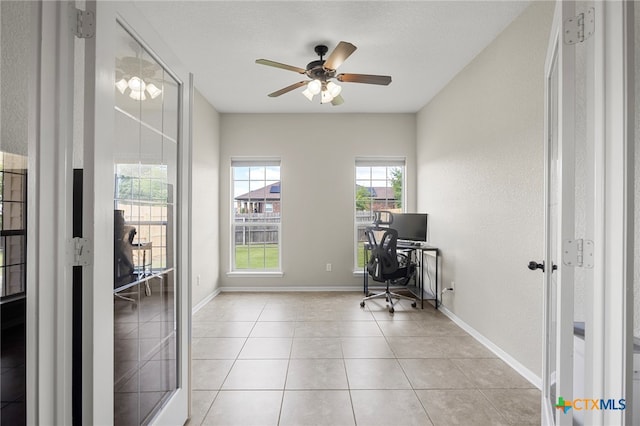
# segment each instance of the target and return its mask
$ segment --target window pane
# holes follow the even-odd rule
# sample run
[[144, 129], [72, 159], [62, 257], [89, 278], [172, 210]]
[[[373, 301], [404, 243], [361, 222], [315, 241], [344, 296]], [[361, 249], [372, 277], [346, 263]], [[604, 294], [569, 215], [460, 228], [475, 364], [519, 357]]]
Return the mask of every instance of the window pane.
[[265, 180], [265, 167], [251, 167], [250, 170], [250, 179], [253, 180]]
[[266, 179], [269, 180], [280, 180], [280, 166], [274, 167], [275, 166], [271, 166], [266, 168]]
[[234, 180], [248, 180], [249, 178], [249, 168], [247, 167], [234, 167], [233, 170], [233, 174]]
[[233, 235], [232, 242], [232, 248], [234, 256], [233, 270], [280, 270], [280, 199], [281, 193], [280, 166], [274, 166], [272, 160], [267, 164], [251, 166], [244, 162], [239, 166], [232, 166], [233, 187], [232, 212]]

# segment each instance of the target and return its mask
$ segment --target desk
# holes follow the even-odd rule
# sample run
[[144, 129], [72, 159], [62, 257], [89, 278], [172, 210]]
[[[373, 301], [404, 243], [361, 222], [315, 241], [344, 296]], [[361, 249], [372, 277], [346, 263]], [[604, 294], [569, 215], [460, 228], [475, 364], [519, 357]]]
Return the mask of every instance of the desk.
[[[438, 277], [439, 249], [422, 242], [416, 242], [416, 244], [404, 244], [398, 241], [397, 250], [402, 251], [410, 251], [414, 253], [417, 266], [417, 274], [414, 286], [408, 285], [401, 288], [405, 288], [420, 300], [421, 308], [424, 309], [424, 270], [423, 265], [427, 265], [424, 261], [426, 255], [432, 255], [435, 259], [435, 294], [428, 295], [433, 297], [433, 299], [427, 298], [429, 300], [434, 300], [434, 306], [437, 310], [440, 303], [438, 299]], [[364, 295], [368, 296], [369, 287], [368, 283], [369, 275], [367, 270], [368, 254], [370, 247], [368, 243], [364, 243], [364, 250], [365, 263], [364, 268]]]
[[[135, 266], [136, 273], [140, 273], [143, 275], [151, 274], [153, 254], [152, 249], [152, 242], [142, 242], [132, 243], [131, 251], [136, 253], [136, 258], [133, 262]], [[140, 259], [140, 250], [142, 253], [142, 259]], [[149, 252], [149, 256], [147, 260], [147, 250]]]
[[135, 290], [133, 293], [122, 293], [126, 290], [143, 283], [146, 296], [151, 296], [151, 290], [149, 284], [150, 280], [156, 278], [163, 281], [166, 274], [173, 272], [173, 267], [155, 272], [150, 272], [146, 274], [140, 273], [135, 273], [117, 280], [114, 284], [114, 291], [113, 289], [114, 296], [120, 299], [135, 303], [137, 301], [127, 296], [135, 294]]

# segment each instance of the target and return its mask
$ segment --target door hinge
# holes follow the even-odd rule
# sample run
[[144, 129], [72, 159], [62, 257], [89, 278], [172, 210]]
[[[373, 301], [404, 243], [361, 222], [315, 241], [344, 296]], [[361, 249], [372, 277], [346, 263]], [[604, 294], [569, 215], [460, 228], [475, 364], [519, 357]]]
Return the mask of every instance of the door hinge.
[[594, 8], [590, 8], [585, 12], [581, 13], [576, 16], [566, 19], [563, 26], [564, 38], [565, 44], [571, 45], [580, 43], [589, 38], [595, 32], [595, 12]]
[[580, 239], [575, 240], [565, 240], [563, 243], [563, 264], [574, 267], [593, 268], [594, 245], [593, 241]]
[[95, 34], [95, 14], [91, 11], [84, 11], [77, 8], [72, 8], [71, 24], [73, 33], [79, 38], [92, 38]]
[[92, 256], [89, 241], [87, 238], [74, 237], [70, 242], [70, 252], [72, 256], [71, 263], [72, 261], [72, 266], [87, 266], [91, 265]]

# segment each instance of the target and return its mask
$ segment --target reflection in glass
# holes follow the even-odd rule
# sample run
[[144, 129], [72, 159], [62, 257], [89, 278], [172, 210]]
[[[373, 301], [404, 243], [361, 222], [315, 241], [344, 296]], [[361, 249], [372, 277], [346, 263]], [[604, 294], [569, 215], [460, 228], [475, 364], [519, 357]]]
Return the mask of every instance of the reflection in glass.
[[[559, 117], [558, 104], [559, 96], [558, 77], [558, 68], [557, 57], [554, 60], [549, 78], [549, 117], [550, 122], [549, 149], [548, 167], [550, 172], [548, 187], [549, 195], [549, 204], [548, 209], [549, 219], [548, 223], [549, 229], [549, 243], [548, 248], [550, 252], [549, 256], [553, 263], [558, 264], [557, 253], [558, 229], [558, 210], [559, 184], [558, 167], [559, 157], [558, 134], [558, 121]], [[558, 302], [557, 297], [557, 274], [551, 274], [548, 292], [548, 305], [549, 311], [548, 326], [548, 347], [545, 355], [548, 365], [546, 374], [549, 388], [549, 395], [547, 403], [554, 407], [557, 401], [556, 396], [556, 381], [557, 307]], [[557, 415], [557, 410], [551, 410], [555, 419]]]
[[26, 288], [25, 266], [26, 262], [26, 246], [25, 242], [26, 232], [27, 158], [23, 155], [0, 152], [0, 296], [5, 300], [10, 298], [24, 295]]
[[175, 252], [177, 165], [178, 84], [153, 58], [150, 54], [122, 29], [118, 38], [118, 55], [115, 62], [116, 70], [115, 92], [116, 98], [116, 133], [114, 161], [114, 369], [114, 415], [116, 424], [148, 424], [177, 387], [177, 376], [175, 295], [176, 287]]

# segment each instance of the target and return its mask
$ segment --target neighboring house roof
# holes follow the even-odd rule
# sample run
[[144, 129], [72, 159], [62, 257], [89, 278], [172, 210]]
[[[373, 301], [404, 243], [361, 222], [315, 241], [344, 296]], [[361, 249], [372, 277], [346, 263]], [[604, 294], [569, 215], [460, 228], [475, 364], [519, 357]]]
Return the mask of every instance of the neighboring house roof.
[[[280, 201], [280, 189], [281, 185], [279, 181], [259, 189], [235, 197], [235, 201], [259, 201], [263, 200], [270, 201]], [[358, 185], [359, 188], [364, 188], [371, 196], [375, 200], [395, 200], [395, 195], [392, 187], [363, 187]]]
[[371, 197], [375, 200], [395, 200], [395, 196], [394, 191], [392, 187], [363, 187], [357, 184], [358, 188], [363, 188], [368, 191]]
[[262, 200], [271, 201], [280, 201], [280, 189], [281, 185], [280, 182], [277, 182], [239, 196], [234, 199], [240, 201], [258, 201]]

